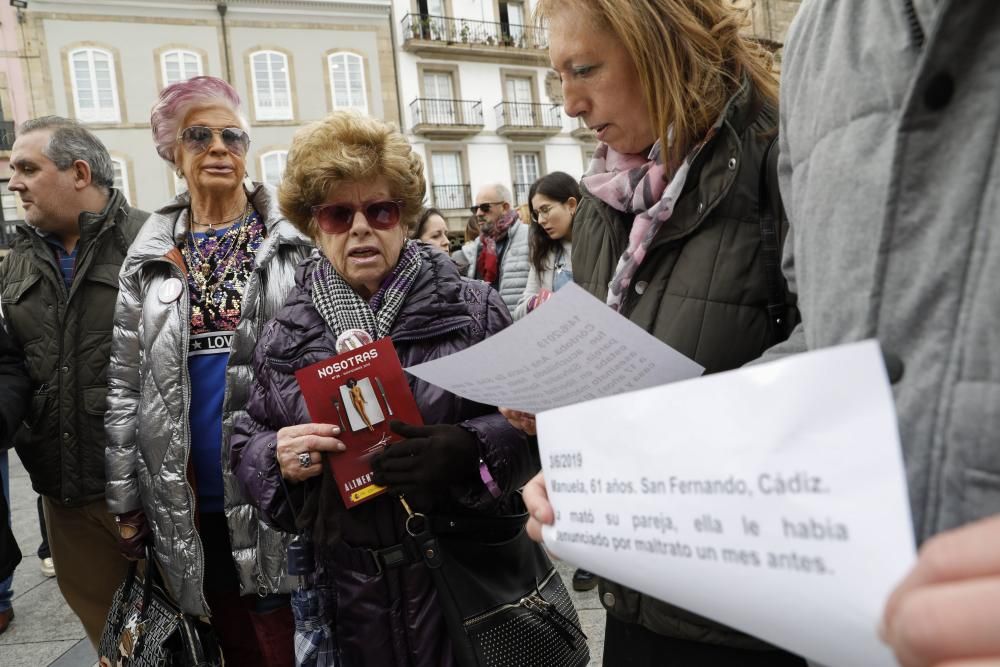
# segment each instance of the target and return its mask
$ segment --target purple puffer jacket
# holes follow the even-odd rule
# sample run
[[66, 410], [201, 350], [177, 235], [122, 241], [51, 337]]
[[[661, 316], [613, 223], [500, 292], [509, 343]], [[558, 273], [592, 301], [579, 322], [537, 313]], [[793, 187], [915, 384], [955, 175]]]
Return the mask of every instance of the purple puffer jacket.
[[[294, 526], [275, 458], [276, 431], [282, 427], [311, 421], [294, 377], [295, 370], [335, 355], [335, 338], [311, 302], [312, 270], [318, 260], [313, 257], [299, 266], [294, 287], [284, 308], [263, 329], [255, 354], [256, 380], [247, 409], [247, 416], [236, 424], [231, 446], [233, 471], [266, 520], [289, 531]], [[450, 667], [454, 661], [433, 583], [421, 561], [371, 575], [345, 568], [341, 563], [327, 562], [323, 567], [331, 574], [336, 592], [336, 636], [346, 665]], [[422, 249], [423, 265], [390, 333], [403, 367], [443, 357], [471, 346], [511, 324], [509, 312], [497, 293], [485, 283], [461, 278], [449, 256], [426, 247]], [[457, 423], [478, 435], [480, 454], [503, 493], [497, 502], [480, 481], [470, 488], [453, 490], [454, 510], [499, 513], [507, 501], [538, 469], [537, 456], [521, 432], [510, 426], [496, 408], [468, 401], [408, 375], [413, 394], [426, 424]], [[347, 511], [337, 498], [343, 542], [348, 546], [378, 549], [401, 543], [406, 517], [397, 499], [387, 494]], [[442, 510], [438, 507], [413, 507], [425, 511]]]

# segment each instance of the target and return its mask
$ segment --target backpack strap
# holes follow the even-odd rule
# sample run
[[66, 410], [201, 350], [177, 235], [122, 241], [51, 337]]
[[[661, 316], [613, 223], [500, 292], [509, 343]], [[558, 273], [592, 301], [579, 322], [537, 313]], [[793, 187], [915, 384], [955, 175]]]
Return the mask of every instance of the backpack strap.
[[782, 232], [787, 222], [778, 184], [777, 163], [779, 152], [777, 134], [771, 141], [766, 149], [760, 170], [760, 181], [758, 203], [758, 217], [760, 228], [762, 257], [768, 294], [767, 312], [772, 344], [785, 339], [790, 332], [789, 311], [786, 284], [781, 270]]

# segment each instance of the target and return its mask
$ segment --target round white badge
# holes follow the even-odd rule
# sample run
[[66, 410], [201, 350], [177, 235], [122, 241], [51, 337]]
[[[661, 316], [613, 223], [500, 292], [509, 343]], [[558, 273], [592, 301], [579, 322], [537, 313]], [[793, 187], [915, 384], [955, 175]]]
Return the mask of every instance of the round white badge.
[[372, 336], [366, 331], [359, 329], [348, 329], [338, 336], [336, 343], [336, 348], [338, 353], [343, 353], [363, 346], [373, 342]]
[[163, 303], [170, 303], [178, 299], [183, 290], [183, 286], [180, 280], [176, 278], [169, 278], [160, 285], [158, 292], [158, 298]]

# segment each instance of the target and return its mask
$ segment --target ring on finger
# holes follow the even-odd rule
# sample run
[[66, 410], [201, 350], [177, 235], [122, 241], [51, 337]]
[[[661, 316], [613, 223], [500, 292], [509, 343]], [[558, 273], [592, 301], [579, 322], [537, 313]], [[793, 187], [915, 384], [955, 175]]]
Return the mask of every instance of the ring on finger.
[[311, 466], [313, 462], [311, 456], [310, 452], [303, 452], [298, 454], [298, 460], [301, 468], [307, 468]]

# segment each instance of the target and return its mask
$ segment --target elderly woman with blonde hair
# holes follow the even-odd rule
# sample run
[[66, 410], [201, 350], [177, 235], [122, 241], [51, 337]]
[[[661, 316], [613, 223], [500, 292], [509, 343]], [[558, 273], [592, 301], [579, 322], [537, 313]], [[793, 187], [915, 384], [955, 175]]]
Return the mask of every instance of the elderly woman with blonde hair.
[[413, 512], [459, 511], [477, 516], [494, 515], [509, 505], [517, 491], [539, 466], [521, 432], [513, 428], [494, 407], [473, 403], [410, 376], [410, 386], [426, 427], [395, 423], [392, 428], [403, 437], [372, 462], [376, 483], [388, 487], [389, 492], [347, 510], [323, 461], [344, 451], [338, 426], [312, 422], [295, 378], [296, 370], [336, 355], [338, 338], [362, 330], [373, 341], [389, 336], [404, 368], [468, 348], [509, 325], [510, 316], [498, 293], [485, 283], [462, 278], [447, 255], [406, 237], [420, 211], [425, 189], [422, 163], [400, 132], [383, 121], [339, 111], [299, 131], [293, 142], [280, 192], [281, 209], [296, 226], [314, 240], [320, 251], [300, 267], [288, 302], [263, 332], [255, 354], [256, 377], [246, 415], [238, 421], [233, 441], [234, 469], [267, 520], [291, 530], [294, 510], [316, 544], [319, 567], [332, 585], [336, 642], [347, 665], [439, 667], [456, 664], [440, 604], [427, 565], [402, 546], [407, 514], [397, 496], [404, 493]]
[[152, 111], [151, 124], [158, 154], [182, 175], [188, 189], [148, 218], [123, 264], [109, 371], [109, 399], [106, 422], [109, 444], [106, 456], [108, 505], [119, 518], [120, 546], [127, 558], [142, 558], [149, 543], [169, 591], [189, 615], [210, 616], [227, 663], [242, 665], [294, 665], [293, 626], [288, 593], [291, 589], [285, 563], [286, 535], [263, 526], [229, 471], [228, 440], [233, 420], [246, 403], [252, 378], [250, 360], [259, 330], [284, 302], [298, 264], [310, 251], [310, 242], [280, 215], [273, 191], [261, 184], [244, 185], [250, 139], [235, 89], [215, 77], [198, 77], [165, 87]]

